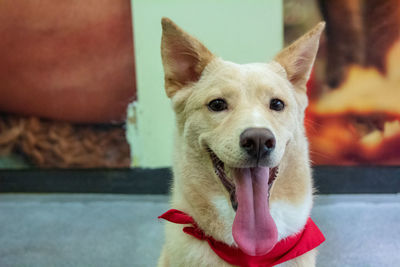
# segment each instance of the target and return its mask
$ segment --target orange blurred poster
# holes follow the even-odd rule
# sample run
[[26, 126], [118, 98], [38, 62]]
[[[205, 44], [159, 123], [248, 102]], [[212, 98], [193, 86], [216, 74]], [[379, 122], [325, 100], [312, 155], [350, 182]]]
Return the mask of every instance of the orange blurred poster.
[[299, 1], [285, 0], [285, 40], [288, 44], [308, 28], [321, 20], [325, 20], [327, 24], [325, 35], [322, 39], [319, 54], [307, 87], [310, 100], [305, 122], [310, 143], [311, 159], [315, 165], [400, 165], [400, 22], [400, 0], [379, 1], [373, 0], [355, 1], [303, 0]]

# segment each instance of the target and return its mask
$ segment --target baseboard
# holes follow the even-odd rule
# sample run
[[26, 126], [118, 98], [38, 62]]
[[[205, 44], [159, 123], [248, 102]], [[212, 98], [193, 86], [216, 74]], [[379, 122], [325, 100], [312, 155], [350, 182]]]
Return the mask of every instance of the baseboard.
[[[105, 193], [128, 194], [168, 194], [171, 182], [172, 172], [169, 168], [153, 169], [132, 168], [134, 169], [41, 169], [17, 170], [0, 170], [0, 193]], [[400, 167], [365, 166], [349, 167], [327, 166], [318, 166], [314, 168], [314, 174], [315, 186], [319, 194], [345, 194], [400, 193]]]

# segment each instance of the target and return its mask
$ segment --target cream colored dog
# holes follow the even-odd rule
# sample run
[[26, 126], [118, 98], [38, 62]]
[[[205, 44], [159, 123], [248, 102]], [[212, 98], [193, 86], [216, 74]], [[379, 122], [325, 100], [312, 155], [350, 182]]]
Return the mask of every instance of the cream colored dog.
[[[303, 124], [304, 112], [307, 105], [306, 86], [315, 57], [324, 23], [321, 23], [290, 46], [279, 53], [272, 62], [239, 65], [217, 57], [196, 39], [185, 32], [167, 18], [162, 19], [163, 32], [161, 50], [165, 76], [165, 87], [167, 95], [171, 98], [176, 116], [176, 133], [171, 206], [192, 216], [204, 233], [231, 246], [237, 246], [249, 255], [259, 255], [271, 249], [276, 242], [297, 232], [303, 228], [311, 211], [313, 199], [313, 191], [307, 141]], [[182, 232], [182, 225], [166, 222], [166, 238], [158, 266], [231, 266], [213, 253], [208, 244]], [[279, 266], [315, 266], [315, 249]]]

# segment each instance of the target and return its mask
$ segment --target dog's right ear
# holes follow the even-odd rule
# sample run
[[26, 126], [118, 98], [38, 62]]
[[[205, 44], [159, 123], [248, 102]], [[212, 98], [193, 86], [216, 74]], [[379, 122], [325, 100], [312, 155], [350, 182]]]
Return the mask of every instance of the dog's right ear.
[[179, 89], [191, 83], [198, 81], [204, 69], [214, 56], [205, 46], [196, 39], [185, 32], [181, 29], [173, 22], [167, 18], [162, 18], [162, 33], [161, 52], [165, 78], [165, 88], [168, 97], [172, 97]]

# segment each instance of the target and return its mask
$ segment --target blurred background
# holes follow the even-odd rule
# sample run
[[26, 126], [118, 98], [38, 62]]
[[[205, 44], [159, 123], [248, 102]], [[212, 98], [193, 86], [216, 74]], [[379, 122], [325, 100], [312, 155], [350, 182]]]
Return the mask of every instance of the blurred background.
[[[398, 0], [378, 1], [374, 0], [338, 1], [295, 0], [276, 1], [282, 4], [283, 15], [273, 15], [268, 19], [257, 13], [244, 17], [235, 25], [229, 20], [221, 20], [218, 14], [211, 14], [209, 20], [196, 23], [189, 19], [203, 9], [210, 13], [209, 3], [198, 4], [192, 3], [185, 11], [174, 9], [180, 1], [165, 3], [138, 1], [133, 9], [130, 0], [108, 0], [79, 2], [71, 0], [60, 3], [47, 0], [27, 2], [4, 1], [0, 9], [0, 33], [2, 37], [0, 44], [0, 168], [122, 168], [131, 166], [154, 167], [170, 167], [171, 142], [161, 142], [165, 138], [173, 138], [173, 117], [163, 91], [162, 70], [159, 54], [160, 16], [170, 16], [188, 30], [192, 30], [218, 54], [235, 62], [268, 61], [283, 43], [289, 44], [319, 21], [326, 20], [327, 26], [308, 88], [310, 106], [307, 111], [306, 126], [311, 145], [311, 158], [316, 165], [400, 165], [400, 109], [398, 104], [400, 83], [400, 45], [399, 41], [400, 9]], [[231, 5], [231, 17], [238, 17], [249, 5], [236, 3]], [[229, 37], [237, 46], [227, 46], [222, 33], [229, 33]], [[222, 2], [210, 10], [222, 10], [227, 4]], [[128, 108], [128, 104], [136, 100], [139, 95], [141, 100]], [[269, 9], [268, 4], [251, 3]], [[203, 29], [212, 25], [215, 29], [210, 32]], [[239, 34], [241, 28], [253, 30]], [[134, 43], [134, 27], [137, 38]]]

